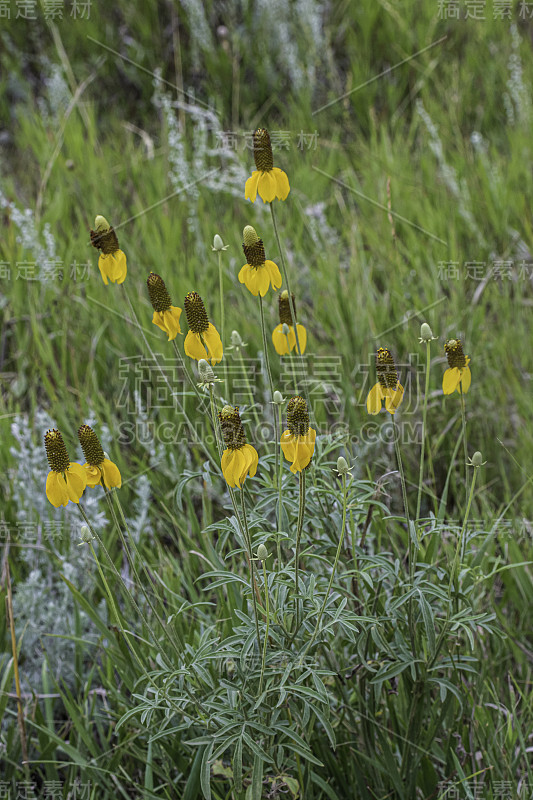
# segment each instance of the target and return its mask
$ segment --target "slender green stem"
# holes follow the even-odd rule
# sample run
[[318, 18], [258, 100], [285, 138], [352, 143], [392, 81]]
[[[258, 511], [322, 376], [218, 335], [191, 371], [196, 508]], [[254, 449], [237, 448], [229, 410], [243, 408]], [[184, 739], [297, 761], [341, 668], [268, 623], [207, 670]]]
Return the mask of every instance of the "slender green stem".
[[302, 352], [299, 341], [296, 316], [288, 274], [277, 226], [276, 217], [274, 209], [274, 203], [270, 202], [270, 209], [274, 231], [278, 246], [282, 267], [283, 275], [287, 289], [292, 322], [294, 328], [297, 351], [299, 356], [302, 357]]
[[318, 634], [321, 622], [327, 603], [336, 572], [345, 535], [347, 510], [347, 499], [348, 495], [346, 474], [342, 474], [342, 481], [343, 500], [342, 515], [342, 523], [340, 536], [332, 571], [322, 606], [318, 615], [316, 624], [311, 638], [305, 648], [302, 654], [302, 659], [314, 642]]
[[434, 656], [428, 666], [428, 671], [435, 664], [443, 641], [447, 631], [450, 614], [450, 604], [452, 589], [452, 585], [455, 589], [456, 593], [456, 599], [458, 599], [458, 584], [456, 572], [458, 571], [459, 563], [462, 557], [464, 546], [464, 537], [471, 507], [479, 466], [474, 467], [474, 473], [470, 488], [468, 500], [463, 521], [462, 529], [457, 541], [453, 564], [451, 571], [447, 594], [447, 606], [446, 615], [443, 626], [436, 643]]
[[460, 390], [461, 406], [462, 427], [463, 437], [463, 444], [465, 467], [465, 484], [467, 495], [469, 491], [468, 458], [468, 453], [466, 429], [466, 414], [464, 394], [462, 381], [460, 381], [459, 386]]
[[[395, 420], [394, 415], [392, 415], [393, 434], [397, 464], [399, 473], [405, 514], [407, 527], [408, 543], [409, 578], [411, 588], [414, 583], [414, 575], [416, 554], [413, 541], [407, 496], [406, 484], [399, 440], [399, 428]], [[413, 656], [415, 653], [415, 638], [414, 621], [412, 607], [412, 598], [410, 598], [408, 604], [408, 619]]]
[[450, 597], [452, 582], [454, 586], [456, 594], [458, 593], [458, 571], [460, 563], [464, 557], [465, 535], [467, 523], [474, 494], [476, 480], [479, 467], [475, 466], [474, 469], [474, 473], [469, 492], [468, 500], [460, 536], [458, 538], [448, 593], [448, 598]]
[[305, 471], [301, 470], [299, 474], [299, 506], [297, 526], [295, 553], [295, 595], [296, 617], [296, 622], [295, 633], [299, 627], [299, 617], [300, 605], [298, 596], [299, 594], [299, 569], [300, 547], [305, 509]]
[[[101, 578], [119, 627], [124, 638], [135, 659], [139, 665], [145, 677], [158, 692], [159, 688], [154, 680], [148, 673], [142, 661], [134, 648], [129, 636], [124, 628], [113, 598], [109, 585], [103, 572], [92, 542], [88, 542], [95, 561]], [[112, 565], [110, 557], [101, 540], [90, 521], [80, 502], [78, 507], [92, 535], [103, 549]], [[184, 690], [202, 718], [209, 724], [206, 714], [201, 704], [194, 696], [185, 684]], [[168, 696], [168, 701], [179, 715], [184, 711]], [[127, 589], [126, 590], [129, 596], [131, 596]], [[140, 612], [141, 617], [144, 615]]]
[[258, 696], [262, 691], [266, 661], [266, 654], [269, 631], [270, 614], [269, 609], [269, 600], [268, 581], [265, 561], [262, 562], [265, 600], [266, 622], [266, 627], [263, 645], [261, 669], [259, 688]]
[[[288, 293], [288, 297], [292, 323], [294, 329], [297, 351], [303, 368], [303, 353], [300, 345], [295, 308], [294, 306], [288, 273], [279, 235], [274, 207], [274, 202], [270, 202], [270, 207], [271, 215], [275, 236], [278, 246], [282, 269], [284, 279]], [[308, 390], [305, 380], [303, 382], [303, 391], [310, 413], [313, 413]], [[305, 374], [302, 368], [302, 375]]]
[[294, 384], [295, 395], [298, 395], [298, 388], [294, 362], [292, 356], [290, 344], [289, 340], [289, 336], [290, 335], [286, 334], [287, 348], [287, 356], [290, 363]]
[[170, 392], [172, 397], [174, 397], [186, 423], [191, 433], [192, 441], [203, 449], [208, 459], [217, 470], [218, 468], [217, 463], [203, 441], [199, 439], [195, 429], [186, 412], [183, 406], [179, 401], [176, 394], [160, 364], [157, 360], [152, 350], [136, 314], [134, 307], [127, 291], [125, 283], [121, 285], [132, 315], [132, 317], [142, 337], [145, 345], [150, 355], [160, 372]]
[[[225, 310], [224, 301], [223, 280], [222, 257], [222, 251], [219, 249], [218, 254], [219, 291], [220, 307], [220, 316], [221, 338], [224, 349], [226, 345], [225, 332]], [[229, 390], [227, 368], [225, 359], [222, 365], [224, 380], [224, 397], [229, 400]]]
[[210, 404], [212, 424], [216, 440], [217, 448], [219, 454], [219, 458], [222, 459], [223, 450], [223, 446], [219, 429], [218, 420], [218, 416], [216, 410], [213, 388], [210, 384], [209, 388], [210, 400]]
[[[177, 654], [181, 655], [182, 650], [178, 647], [153, 602], [148, 591], [145, 590], [135, 564], [135, 560], [131, 554], [113, 505], [110, 491], [104, 485], [104, 491], [113, 520], [119, 534], [124, 551], [135, 578], [139, 587], [142, 591], [158, 623], [167, 639], [170, 641]], [[137, 548], [135, 541], [130, 532], [116, 490], [114, 493], [116, 499], [117, 505], [120, 510], [122, 518], [122, 523], [127, 534], [130, 543], [140, 563], [142, 564], [143, 570], [156, 596], [155, 587]], [[155, 635], [150, 626], [146, 623], [155, 642], [156, 640]]]
[[268, 353], [268, 341], [267, 339], [262, 296], [259, 293], [259, 301], [261, 325], [263, 344], [263, 349], [271, 395], [272, 400], [274, 392], [273, 382]]
[[[281, 440], [278, 447], [279, 457], [278, 488], [278, 503], [277, 526], [278, 530], [277, 543], [278, 571], [280, 571], [282, 562], [281, 553], [281, 545], [279, 533], [281, 532], [282, 518], [282, 486], [283, 464], [283, 452], [281, 446]], [[278, 423], [279, 429], [281, 432], [282, 424], [282, 408], [280, 403], [278, 406]]]
[[425, 383], [425, 387], [423, 405], [422, 428], [422, 436], [420, 460], [418, 492], [416, 514], [416, 522], [418, 523], [420, 515], [422, 491], [424, 468], [425, 447], [426, 429], [427, 409], [429, 389], [430, 365], [430, 341], [426, 341], [426, 360]]
[[[273, 400], [274, 390], [269, 358], [268, 353], [268, 346], [264, 316], [263, 299], [259, 294], [259, 299], [261, 323], [264, 355], [266, 364], [270, 388], [271, 400]], [[276, 416], [274, 413], [275, 439], [275, 474], [275, 481], [277, 481], [279, 456], [277, 444], [280, 438], [280, 432], [278, 428], [278, 421]]]
[[250, 407], [254, 415], [255, 423], [259, 427], [261, 423], [259, 418], [250, 383], [248, 373], [240, 347], [239, 346], [238, 351], [242, 368], [246, 388], [250, 398]]
[[172, 342], [176, 356], [179, 362], [182, 367], [188, 381], [198, 399], [201, 400], [203, 399], [199, 391], [195, 382], [187, 369], [186, 363], [180, 350], [175, 339]]
[[[78, 507], [93, 537], [98, 543], [104, 553], [115, 576], [123, 588], [126, 595], [131, 602], [133, 606], [152, 636], [154, 643], [157, 642], [155, 635], [142, 611], [139, 607], [135, 599], [128, 588], [122, 576], [115, 566], [114, 562], [103, 541], [92, 525], [80, 501]], [[121, 531], [115, 516], [112, 514], [114, 518], [114, 524], [120, 534]]]
[[250, 562], [251, 580], [251, 588], [253, 603], [257, 640], [259, 651], [261, 653], [261, 648], [259, 626], [258, 612], [256, 595], [254, 590], [255, 580], [255, 576], [254, 559], [252, 549], [252, 542], [247, 520], [245, 504], [244, 491], [242, 487], [240, 488], [241, 496], [242, 514], [245, 537], [245, 542], [248, 552]]

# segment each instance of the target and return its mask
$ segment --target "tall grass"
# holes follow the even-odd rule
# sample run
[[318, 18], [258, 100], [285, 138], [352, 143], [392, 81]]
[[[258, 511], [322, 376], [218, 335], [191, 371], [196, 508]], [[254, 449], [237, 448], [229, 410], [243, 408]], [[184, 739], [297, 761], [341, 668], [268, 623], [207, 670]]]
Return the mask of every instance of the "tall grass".
[[[8, 124], [1, 160], [1, 434], [3, 560], [10, 569], [18, 653], [14, 659], [8, 623], [2, 618], [0, 779], [33, 782], [42, 796], [59, 780], [64, 798], [80, 783], [90, 797], [306, 798], [500, 796], [508, 784], [517, 797], [531, 787], [531, 537], [530, 310], [531, 304], [530, 41], [506, 21], [439, 20], [436, 3], [397, 8], [385, 3], [203, 4], [127, 6], [120, 0], [107, 15], [91, 13], [90, 20], [4, 21], [0, 107]], [[172, 347], [152, 322], [144, 281], [151, 269], [163, 275], [177, 306], [191, 288], [201, 293], [213, 322], [219, 323], [219, 286], [225, 294], [225, 365], [232, 398], [220, 382], [214, 388], [217, 409], [227, 400], [239, 403], [249, 440], [261, 453], [257, 477], [246, 480], [243, 500], [252, 548], [243, 537], [241, 497], [233, 503], [220, 472], [208, 398], [200, 405], [190, 384], [179, 396], [208, 450], [193, 444], [160, 377], [117, 286], [103, 287], [88, 233], [97, 212], [112, 220], [128, 258], [127, 288], [148, 343], [171, 382], [183, 380]], [[284, 464], [278, 487], [275, 442], [253, 419], [274, 423], [257, 302], [236, 279], [243, 261], [240, 233], [250, 223], [261, 233], [270, 259], [286, 259], [299, 320], [308, 328], [308, 394], [319, 435], [306, 486], [298, 575], [295, 555], [300, 507], [299, 483]], [[47, 468], [41, 437], [50, 425], [60, 427], [74, 454], [77, 426], [89, 420], [124, 476], [116, 522], [101, 490], [92, 490], [86, 511], [99, 541], [81, 542], [81, 519], [72, 504], [57, 513], [43, 496]], [[266, 206], [244, 202], [244, 180], [252, 168], [252, 153], [242, 145], [257, 124], [288, 133], [289, 147], [273, 154], [292, 184], [289, 199], [276, 207], [282, 251], [278, 249]], [[367, 415], [365, 401], [374, 378], [373, 354], [379, 345], [392, 347], [406, 391], [396, 425]], [[460, 398], [441, 394], [445, 340], [459, 335], [471, 360], [473, 384], [465, 399], [468, 454], [480, 449], [487, 464], [465, 471]], [[293, 366], [269, 348], [274, 389], [293, 395]], [[446, 35], [445, 41], [324, 110], [315, 110]], [[23, 766], [14, 677], [15, 660], [20, 673], [29, 765]], [[434, 331], [426, 396], [426, 348], [417, 341], [424, 320]], [[269, 291], [264, 301], [267, 334], [277, 325], [277, 298]], [[417, 507], [424, 398], [428, 414], [419, 512]], [[403, 500], [393, 436], [398, 429], [408, 508]], [[215, 232], [229, 247], [220, 257], [210, 249]], [[224, 131], [237, 131], [237, 147], [221, 147]], [[336, 475], [339, 454], [352, 466], [352, 475]], [[230, 351], [233, 329], [247, 345]]]

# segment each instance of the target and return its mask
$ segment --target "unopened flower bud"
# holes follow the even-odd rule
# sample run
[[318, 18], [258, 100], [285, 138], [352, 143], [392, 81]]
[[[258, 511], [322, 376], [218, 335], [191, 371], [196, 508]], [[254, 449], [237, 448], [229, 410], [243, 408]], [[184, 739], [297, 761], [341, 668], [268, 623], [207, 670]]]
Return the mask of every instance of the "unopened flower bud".
[[94, 538], [93, 537], [89, 529], [86, 525], [82, 525], [80, 530], [80, 534], [81, 536], [82, 542], [87, 543], [92, 542], [90, 541]]
[[349, 469], [348, 464], [346, 460], [343, 456], [339, 456], [337, 460], [337, 469], [339, 473], [344, 473], [348, 472]]
[[472, 466], [476, 467], [480, 467], [484, 464], [482, 455], [480, 451], [476, 451], [473, 455], [471, 460]]
[[262, 561], [265, 561], [269, 556], [267, 549], [264, 544], [260, 544], [257, 551], [257, 558]]
[[95, 232], [100, 233], [109, 230], [110, 226], [106, 218], [101, 215], [97, 215], [95, 218]]
[[273, 400], [274, 404], [280, 405], [284, 403], [284, 399], [280, 391], [276, 390], [273, 395]]
[[225, 250], [227, 246], [224, 246], [223, 240], [219, 234], [215, 234], [213, 241], [212, 251], [218, 251]]
[[426, 342], [430, 341], [434, 339], [433, 333], [428, 323], [424, 322], [421, 326], [420, 331], [420, 342]]
[[286, 336], [289, 335], [290, 331], [289, 325], [287, 323], [283, 323], [282, 328], [282, 334]]
[[233, 329], [231, 336], [231, 340], [232, 346], [236, 347], [240, 347], [243, 346], [243, 341], [238, 331], [234, 330]]
[[200, 379], [203, 383], [209, 383], [215, 381], [215, 376], [212, 368], [210, 364], [204, 359], [200, 359], [198, 362], [198, 371]]

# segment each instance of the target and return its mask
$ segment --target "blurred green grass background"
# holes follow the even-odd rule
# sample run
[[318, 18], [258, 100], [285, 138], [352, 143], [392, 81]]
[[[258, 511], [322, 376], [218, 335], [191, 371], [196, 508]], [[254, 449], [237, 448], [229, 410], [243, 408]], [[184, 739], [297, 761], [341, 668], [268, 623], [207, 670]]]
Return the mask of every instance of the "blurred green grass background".
[[[11, 476], [21, 468], [12, 449], [12, 421], [19, 413], [31, 430], [37, 411], [44, 410], [72, 443], [79, 423], [92, 416], [116, 435], [124, 416], [116, 401], [123, 389], [119, 359], [137, 357], [143, 349], [118, 286], [103, 286], [88, 233], [98, 213], [115, 225], [128, 260], [128, 288], [154, 351], [171, 354], [152, 322], [145, 281], [150, 269], [162, 274], [177, 306], [191, 288], [200, 292], [215, 324], [218, 318], [218, 265], [210, 243], [218, 232], [230, 249], [223, 255], [227, 334], [237, 328], [252, 360], [263, 349], [256, 302], [238, 282], [243, 226], [252, 223], [264, 240], [268, 258], [279, 259], [266, 207], [244, 201], [244, 180], [253, 167], [252, 153], [242, 143], [257, 125], [288, 133], [289, 147], [275, 150], [276, 163], [288, 173], [292, 193], [276, 208], [300, 320], [308, 329], [308, 351], [330, 364], [321, 380], [319, 426], [326, 432], [342, 421], [351, 433], [345, 449], [361, 476], [375, 478], [395, 467], [393, 445], [369, 437], [365, 398], [373, 374], [372, 355], [380, 345], [392, 349], [415, 399], [425, 356], [418, 339], [420, 324], [427, 320], [434, 331], [427, 437], [433, 470], [422, 507], [436, 512], [461, 428], [460, 397], [441, 395], [445, 339], [460, 336], [471, 359], [472, 385], [466, 399], [469, 451], [481, 450], [487, 462], [476, 490], [474, 513], [488, 531], [498, 515], [525, 524], [526, 537], [490, 545], [489, 556], [516, 563], [531, 558], [532, 468], [531, 377], [533, 373], [531, 217], [532, 177], [532, 30], [514, 2], [510, 18], [495, 19], [490, 1], [483, 19], [465, 19], [466, 6], [459, 3], [460, 19], [442, 19], [439, 2], [319, 2], [129, 3], [119, 0], [111, 6], [91, 2], [89, 18], [72, 18], [65, 3], [63, 19], [46, 20], [44, 4], [35, 8], [36, 20], [10, 19], [0, 19], [0, 212], [2, 216], [0, 314], [0, 466], [5, 520], [19, 519]], [[124, 475], [140, 473], [162, 456], [158, 471], [150, 474], [152, 523], [163, 544], [146, 540], [168, 581], [200, 599], [187, 553], [197, 545], [212, 509], [184, 490], [184, 515], [176, 513], [176, 485], [192, 457], [185, 446], [151, 448], [137, 441], [112, 452]], [[491, 589], [491, 600], [511, 642], [492, 645], [470, 699], [500, 701], [529, 729], [531, 571], [526, 567], [502, 573]], [[483, 707], [475, 727], [500, 776], [512, 775], [518, 736]], [[461, 447], [448, 489], [449, 517], [458, 520], [465, 508]], [[403, 446], [408, 483], [417, 485], [419, 444]], [[72, 745], [96, 758], [86, 740], [84, 714], [73, 724]], [[25, 281], [20, 264], [41, 275], [55, 265], [63, 277]], [[123, 749], [133, 764], [142, 764], [146, 751], [134, 744]], [[276, 302], [267, 296], [268, 327], [278, 324]], [[13, 565], [15, 583], [27, 579], [28, 562]], [[223, 133], [236, 133], [237, 148], [222, 149]], [[282, 365], [272, 357], [275, 383], [281, 385]], [[523, 698], [510, 686], [509, 671], [523, 687]], [[421, 421], [421, 407], [416, 407], [405, 423]], [[130, 506], [136, 497], [132, 484], [123, 491]], [[113, 772], [121, 758], [114, 753], [106, 768]], [[167, 422], [173, 415], [162, 409], [156, 419]], [[45, 755], [58, 744], [41, 740]], [[301, 131], [308, 136], [304, 149], [297, 146]], [[116, 698], [117, 717], [128, 706]], [[84, 669], [77, 649], [78, 682]], [[218, 490], [209, 488], [217, 513]]]
[[[346, 399], [345, 418], [353, 435], [366, 423], [364, 375], [358, 374], [378, 345], [390, 346], [401, 365], [422, 356], [417, 339], [420, 322], [429, 321], [436, 336], [429, 421], [438, 489], [442, 487], [458, 428], [459, 401], [439, 393], [444, 339], [460, 335], [472, 360], [473, 384], [467, 399], [469, 442], [489, 460], [485, 492], [498, 508], [523, 486], [531, 461], [531, 357], [529, 321], [531, 311], [530, 218], [531, 41], [516, 12], [513, 19], [465, 19], [440, 20], [437, 2], [394, 5], [335, 3], [323, 19], [320, 4], [304, 3], [286, 6], [286, 42], [275, 33], [275, 10], [263, 4], [190, 4], [194, 11], [164, 3], [113, 8], [108, 16], [93, 3], [89, 20], [65, 17], [48, 22], [39, 8], [36, 21], [3, 20], [0, 104], [5, 126], [1, 164], [3, 196], [22, 210], [37, 208], [37, 239], [46, 225], [55, 239], [55, 256], [66, 266], [63, 278], [42, 283], [16, 278], [16, 263], [33, 260], [7, 208], [0, 254], [13, 270], [3, 289], [3, 414], [43, 406], [63, 424], [75, 426], [90, 404], [107, 406], [118, 392], [116, 357], [139, 351], [135, 334], [95, 302], [119, 309], [116, 287], [103, 287], [87, 238], [95, 213], [102, 213], [120, 228], [120, 241], [129, 258], [128, 283], [148, 327], [150, 312], [143, 283], [151, 269], [163, 274], [179, 304], [186, 290], [197, 288], [217, 321], [217, 262], [209, 247], [217, 231], [229, 246], [224, 285], [229, 329], [238, 328], [253, 358], [260, 347], [256, 309], [236, 279], [243, 225], [255, 224], [273, 260], [278, 257], [265, 210], [236, 196], [239, 181], [224, 178], [229, 159], [217, 151], [228, 132], [236, 132], [235, 169], [251, 170], [253, 162], [243, 138], [259, 123], [286, 134], [289, 147], [278, 150], [277, 161], [290, 174], [291, 199], [280, 208], [282, 232], [302, 320], [310, 330], [309, 352], [343, 359], [331, 378]], [[162, 203], [161, 199], [216, 168], [217, 190], [199, 184]], [[81, 282], [70, 275], [69, 265], [90, 262], [90, 278]], [[317, 109], [346, 92], [347, 97], [316, 113]], [[207, 121], [200, 118], [206, 103], [213, 111]], [[509, 447], [520, 467], [509, 458], [499, 441]], [[271, 303], [270, 326], [276, 324], [276, 307]], [[307, 135], [305, 147], [297, 147], [300, 131]], [[155, 71], [166, 81], [155, 90]], [[416, 447], [409, 464], [416, 476]], [[373, 453], [377, 470], [384, 454]], [[105, 376], [106, 398], [98, 397]], [[90, 80], [75, 102], [72, 95]], [[414, 59], [408, 57], [438, 41]], [[6, 435], [10, 419], [1, 420]]]

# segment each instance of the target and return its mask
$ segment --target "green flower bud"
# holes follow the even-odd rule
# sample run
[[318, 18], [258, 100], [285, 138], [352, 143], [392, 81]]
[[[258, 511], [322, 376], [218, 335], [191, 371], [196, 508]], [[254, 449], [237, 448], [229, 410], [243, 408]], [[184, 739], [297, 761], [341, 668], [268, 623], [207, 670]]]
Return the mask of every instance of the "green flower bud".
[[426, 342], [430, 341], [434, 339], [433, 333], [428, 323], [424, 322], [421, 326], [420, 331], [420, 342]]
[[231, 342], [232, 346], [237, 347], [242, 347], [243, 345], [243, 341], [238, 331], [234, 330], [233, 329], [231, 336]]
[[101, 215], [97, 215], [95, 218], [95, 232], [100, 233], [109, 230], [110, 226], [106, 218]]
[[264, 544], [260, 544], [257, 551], [257, 558], [262, 561], [265, 561], [269, 556], [267, 549]]
[[225, 246], [221, 237], [219, 234], [215, 234], [213, 241], [212, 251], [219, 251], [227, 249], [227, 246]]

